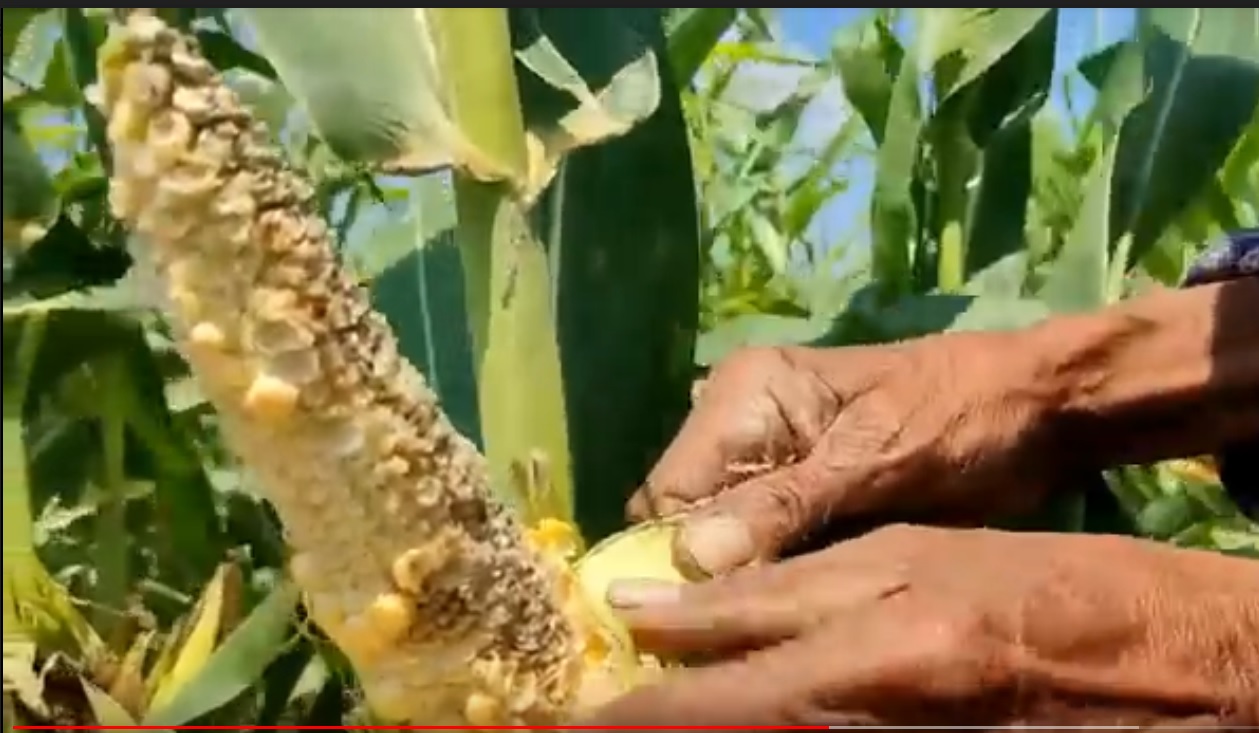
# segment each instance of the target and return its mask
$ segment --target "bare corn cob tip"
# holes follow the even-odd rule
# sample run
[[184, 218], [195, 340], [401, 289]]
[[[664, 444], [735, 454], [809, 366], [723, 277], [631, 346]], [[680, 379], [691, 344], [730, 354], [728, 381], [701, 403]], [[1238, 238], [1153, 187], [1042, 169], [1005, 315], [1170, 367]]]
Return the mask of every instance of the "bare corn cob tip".
[[310, 209], [312, 190], [263, 144], [264, 132], [200, 53], [196, 43], [146, 11], [135, 11], [102, 51], [100, 76], [115, 164], [110, 194], [112, 209], [145, 243], [136, 260], [152, 267], [163, 286], [162, 299], [190, 366], [221, 417], [225, 439], [261, 480], [281, 518], [294, 554], [291, 568], [314, 620], [354, 663], [370, 706], [384, 719], [435, 724], [543, 724], [561, 722], [592, 683], [603, 686], [602, 631], [588, 613], [566, 565], [530, 547], [514, 518], [490, 496], [482, 457], [449, 423], [421, 376], [399, 354], [388, 326], [338, 266], [324, 222]]

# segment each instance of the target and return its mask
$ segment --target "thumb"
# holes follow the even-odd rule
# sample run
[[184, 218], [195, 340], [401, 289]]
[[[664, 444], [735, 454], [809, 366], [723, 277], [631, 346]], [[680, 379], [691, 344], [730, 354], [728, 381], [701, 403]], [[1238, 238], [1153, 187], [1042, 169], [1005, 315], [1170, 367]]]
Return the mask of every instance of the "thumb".
[[831, 510], [833, 477], [826, 467], [813, 460], [807, 460], [757, 477], [727, 489], [686, 519], [676, 541], [675, 552], [681, 562], [709, 575], [721, 574], [757, 560], [776, 558], [785, 548], [825, 522]]

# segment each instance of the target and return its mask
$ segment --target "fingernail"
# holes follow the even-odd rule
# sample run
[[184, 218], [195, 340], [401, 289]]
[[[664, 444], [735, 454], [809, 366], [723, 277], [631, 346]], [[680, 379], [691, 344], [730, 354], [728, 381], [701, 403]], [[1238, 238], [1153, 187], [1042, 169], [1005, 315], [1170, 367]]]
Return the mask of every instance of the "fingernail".
[[685, 525], [680, 534], [679, 542], [684, 554], [688, 556], [690, 561], [707, 575], [714, 575], [747, 564], [755, 558], [755, 546], [751, 535], [745, 523], [729, 515], [713, 515], [695, 519]]
[[643, 579], [629, 579], [611, 582], [607, 592], [607, 601], [613, 608], [628, 609], [646, 606], [674, 603], [679, 599], [681, 586], [677, 584], [663, 581]]

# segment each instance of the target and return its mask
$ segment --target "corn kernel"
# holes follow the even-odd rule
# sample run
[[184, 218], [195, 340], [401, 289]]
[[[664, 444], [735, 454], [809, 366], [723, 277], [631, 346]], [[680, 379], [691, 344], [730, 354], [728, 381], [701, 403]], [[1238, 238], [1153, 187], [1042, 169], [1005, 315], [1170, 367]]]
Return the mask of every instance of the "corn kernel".
[[189, 332], [189, 340], [191, 345], [196, 348], [215, 349], [222, 349], [226, 342], [226, 336], [222, 329], [213, 323], [203, 321], [194, 325]]
[[376, 597], [365, 612], [368, 621], [376, 630], [379, 635], [391, 643], [401, 639], [409, 630], [414, 620], [414, 600], [397, 593], [383, 593]]
[[272, 375], [260, 374], [254, 380], [248, 389], [244, 398], [243, 406], [248, 413], [267, 421], [276, 422], [289, 418], [295, 411], [299, 396], [299, 391], [294, 385]]
[[311, 587], [317, 579], [316, 561], [309, 553], [297, 553], [290, 558], [289, 563], [290, 574], [300, 587]]
[[526, 530], [527, 541], [536, 550], [559, 558], [568, 559], [576, 555], [581, 545], [582, 541], [580, 534], [572, 523], [548, 517], [542, 519], [534, 526]]
[[464, 709], [464, 717], [471, 726], [494, 726], [503, 724], [503, 706], [498, 700], [482, 692], [474, 691], [467, 698]]

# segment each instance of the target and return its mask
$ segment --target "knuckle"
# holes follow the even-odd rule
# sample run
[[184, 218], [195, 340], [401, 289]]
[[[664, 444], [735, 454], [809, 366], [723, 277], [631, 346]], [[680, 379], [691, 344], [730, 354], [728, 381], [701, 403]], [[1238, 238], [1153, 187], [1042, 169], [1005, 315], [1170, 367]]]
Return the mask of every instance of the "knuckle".
[[914, 666], [920, 676], [922, 691], [932, 696], [947, 698], [966, 698], [981, 690], [1004, 687], [1008, 671], [998, 664], [990, 644], [975, 636], [974, 622], [961, 618], [945, 617], [932, 620], [923, 619], [912, 631], [916, 644], [916, 660]]
[[962, 654], [970, 654], [976, 647], [976, 642], [985, 637], [986, 624], [984, 614], [967, 607], [953, 609], [942, 614], [935, 626], [935, 635], [938, 639], [939, 649], [954, 658]]
[[767, 506], [769, 514], [777, 528], [777, 533], [782, 536], [793, 535], [807, 528], [810, 519], [809, 504], [805, 497], [805, 490], [796, 480], [783, 480], [765, 485], [761, 491], [761, 500]]
[[1000, 633], [993, 617], [973, 607], [957, 607], [943, 613], [937, 620], [932, 631], [932, 640], [926, 644], [924, 650], [928, 655], [924, 661], [926, 665], [937, 670], [934, 685], [946, 694], [961, 695], [980, 689], [1001, 689], [1017, 683], [1018, 656], [1009, 639]]
[[626, 503], [624, 507], [624, 514], [626, 519], [631, 522], [641, 522], [651, 517], [651, 507], [647, 494], [653, 491], [649, 484], [635, 492]]
[[782, 349], [775, 347], [744, 347], [733, 352], [718, 364], [714, 372], [715, 376], [719, 378], [729, 378], [736, 377], [745, 378], [763, 375], [780, 369], [785, 362]]
[[923, 659], [942, 666], [951, 666], [973, 660], [984, 653], [989, 646], [985, 643], [989, 636], [987, 619], [983, 613], [964, 605], [949, 604], [932, 608], [929, 612], [921, 613], [915, 621], [914, 630]]

